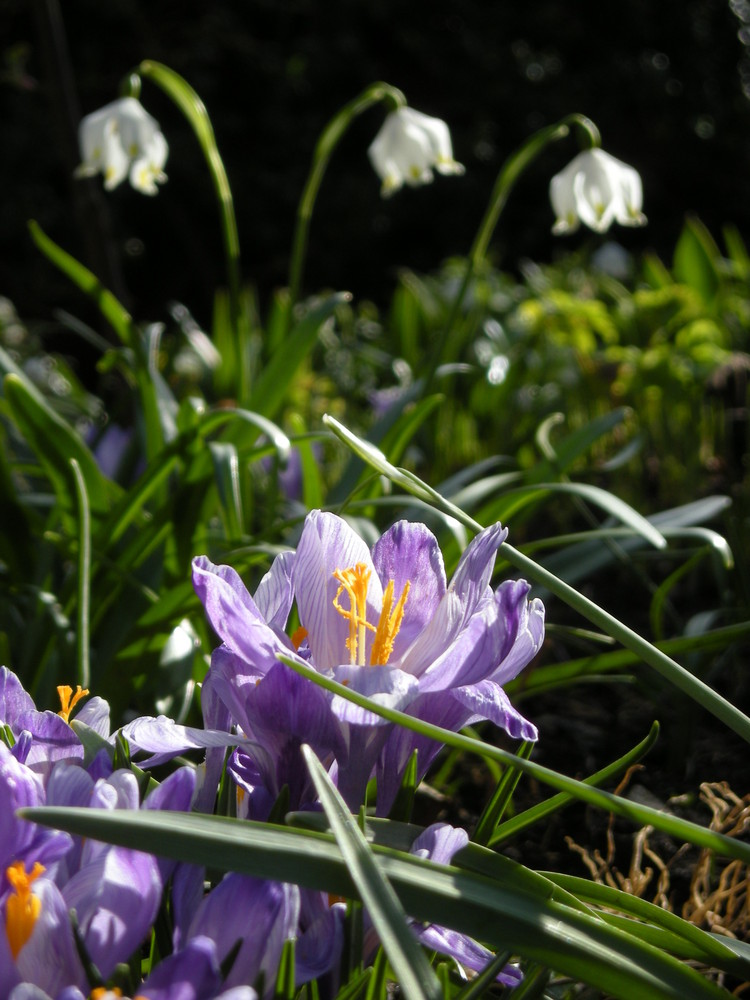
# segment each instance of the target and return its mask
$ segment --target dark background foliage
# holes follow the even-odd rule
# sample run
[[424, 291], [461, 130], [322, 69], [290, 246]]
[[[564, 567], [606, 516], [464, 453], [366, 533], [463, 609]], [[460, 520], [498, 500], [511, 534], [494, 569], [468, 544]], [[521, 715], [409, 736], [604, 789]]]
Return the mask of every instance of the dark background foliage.
[[[524, 4], [463, 0], [382, 0], [366, 4], [348, 0], [277, 0], [156, 2], [81, 0], [0, 0], [0, 21], [5, 23], [0, 110], [3, 122], [0, 292], [12, 298], [23, 317], [46, 319], [57, 305], [81, 313], [80, 296], [68, 288], [30, 244], [25, 221], [34, 217], [53, 238], [97, 270], [142, 319], [164, 319], [168, 300], [184, 300], [202, 324], [209, 324], [212, 291], [222, 279], [222, 254], [212, 189], [197, 145], [184, 120], [155, 86], [146, 82], [141, 100], [159, 120], [170, 144], [169, 183], [151, 200], [123, 185], [111, 195], [102, 194], [100, 181], [73, 181], [77, 118], [114, 99], [121, 78], [143, 58], [160, 60], [187, 78], [207, 104], [234, 191], [246, 278], [260, 290], [261, 302], [286, 279], [294, 214], [316, 139], [330, 116], [368, 84], [381, 78], [403, 89], [413, 107], [449, 121], [456, 154], [467, 174], [383, 201], [364, 152], [383, 119], [380, 108], [367, 112], [346, 135], [324, 182], [312, 224], [306, 291], [335, 286], [386, 303], [400, 265], [430, 271], [446, 257], [467, 252], [502, 160], [533, 131], [573, 111], [586, 113], [600, 126], [606, 149], [642, 172], [649, 228], [616, 233], [630, 249], [654, 248], [668, 260], [687, 210], [696, 213], [716, 235], [728, 221], [750, 236], [747, 166], [750, 161], [750, 103], [742, 90], [750, 64], [742, 41], [750, 7], [745, 0], [631, 0], [627, 3], [545, 0]], [[546, 261], [590, 236], [551, 240], [548, 178], [576, 153], [575, 139], [568, 139], [543, 156], [521, 181], [493, 245], [497, 263], [511, 271], [524, 256]]]

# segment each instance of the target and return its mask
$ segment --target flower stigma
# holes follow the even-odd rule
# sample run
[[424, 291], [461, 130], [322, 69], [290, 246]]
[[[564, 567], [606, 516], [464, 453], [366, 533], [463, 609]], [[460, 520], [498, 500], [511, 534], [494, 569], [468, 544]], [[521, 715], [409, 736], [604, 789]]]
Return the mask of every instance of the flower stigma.
[[61, 705], [61, 709], [57, 714], [67, 723], [69, 723], [69, 716], [73, 709], [81, 699], [89, 694], [89, 689], [82, 689], [79, 684], [75, 693], [69, 685], [62, 685], [57, 687], [57, 690]]
[[15, 960], [30, 937], [41, 910], [41, 900], [31, 893], [31, 885], [45, 870], [44, 866], [36, 861], [30, 873], [26, 872], [24, 862], [18, 861], [6, 868], [6, 875], [13, 890], [6, 903], [6, 932], [11, 952]]
[[[383, 594], [382, 606], [377, 627], [367, 621], [367, 588], [371, 573], [363, 562], [344, 570], [335, 570], [333, 575], [340, 585], [333, 600], [335, 609], [349, 621], [349, 637], [346, 643], [350, 656], [350, 664], [366, 666], [366, 636], [368, 630], [375, 633], [370, 656], [370, 665], [386, 665], [392, 652], [395, 638], [400, 628], [411, 583], [406, 582], [394, 608], [394, 580], [389, 581]], [[339, 597], [344, 591], [349, 598], [350, 606], [348, 610], [339, 605]]]

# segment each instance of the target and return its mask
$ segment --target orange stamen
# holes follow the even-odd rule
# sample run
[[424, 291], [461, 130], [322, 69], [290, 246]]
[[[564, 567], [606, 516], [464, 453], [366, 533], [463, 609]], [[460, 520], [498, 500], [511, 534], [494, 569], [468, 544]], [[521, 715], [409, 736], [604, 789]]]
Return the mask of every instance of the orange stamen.
[[[385, 665], [392, 652], [395, 638], [400, 628], [411, 583], [407, 581], [397, 602], [393, 608], [394, 580], [389, 581], [383, 594], [382, 607], [377, 627], [367, 622], [367, 589], [370, 573], [365, 564], [361, 563], [346, 570], [337, 570], [332, 574], [341, 583], [333, 601], [335, 609], [349, 621], [349, 637], [346, 644], [350, 654], [350, 663], [364, 666], [366, 662], [366, 634], [368, 630], [375, 633], [370, 656], [370, 665]], [[350, 609], [343, 609], [338, 600], [342, 592], [346, 592], [350, 602]]]
[[83, 689], [78, 684], [75, 694], [69, 685], [62, 685], [57, 687], [57, 690], [61, 705], [61, 709], [57, 714], [67, 723], [69, 723], [69, 716], [73, 709], [81, 699], [89, 694], [89, 689]]
[[308, 630], [302, 626], [299, 626], [294, 632], [291, 637], [291, 640], [295, 650], [299, 650], [302, 643], [308, 635]]
[[11, 952], [15, 959], [30, 937], [41, 910], [41, 900], [31, 893], [31, 885], [45, 870], [44, 866], [36, 861], [30, 874], [26, 872], [24, 863], [20, 861], [9, 866], [5, 872], [13, 890], [6, 903], [6, 932]]
[[[365, 665], [365, 643], [367, 630], [375, 631], [374, 627], [366, 621], [367, 605], [367, 588], [370, 576], [370, 572], [364, 563], [360, 563], [346, 570], [335, 570], [333, 575], [341, 584], [333, 600], [334, 607], [341, 615], [349, 620], [349, 637], [345, 645], [349, 651], [351, 664]], [[345, 591], [350, 601], [350, 609], [346, 610], [339, 605], [338, 598]]]
[[410, 582], [406, 581], [401, 594], [392, 613], [391, 608], [393, 601], [394, 581], [390, 579], [383, 596], [383, 604], [374, 639], [371, 652], [371, 665], [383, 665], [387, 663], [393, 650], [394, 640], [400, 628], [403, 617], [405, 605], [410, 588]]

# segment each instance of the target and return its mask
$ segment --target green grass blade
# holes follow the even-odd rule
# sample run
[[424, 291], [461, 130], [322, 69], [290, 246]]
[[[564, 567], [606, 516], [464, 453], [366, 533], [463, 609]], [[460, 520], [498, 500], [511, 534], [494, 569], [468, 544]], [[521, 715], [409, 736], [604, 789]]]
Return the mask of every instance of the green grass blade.
[[[560, 793], [514, 816], [493, 830], [487, 842], [488, 846], [495, 847], [517, 835], [521, 831], [545, 818], [573, 801], [573, 797], [565, 793]], [[635, 747], [618, 759], [586, 778], [583, 783], [595, 786], [599, 786], [609, 781], [638, 761], [648, 752], [655, 743], [659, 733], [659, 724], [654, 722], [648, 736]], [[475, 837], [476, 843], [483, 843]]]
[[417, 1000], [431, 998], [441, 1000], [442, 996], [440, 985], [421, 947], [409, 929], [407, 918], [394, 891], [382, 873], [357, 823], [314, 753], [308, 746], [302, 746], [305, 761], [347, 867], [377, 931], [382, 945], [406, 995]]
[[[506, 881], [463, 868], [439, 866], [404, 853], [374, 848], [380, 868], [385, 872], [404, 908], [413, 918], [450, 927], [486, 943], [489, 947], [522, 955], [626, 1000], [726, 1000], [727, 993], [675, 959], [625, 931], [555, 897], [555, 885], [518, 865], [519, 878]], [[297, 884], [357, 899], [357, 887], [332, 836], [228, 818], [169, 812], [42, 807], [20, 811], [21, 817], [84, 836], [199, 864], [209, 859], [213, 867]], [[470, 844], [469, 862], [482, 852], [492, 873], [497, 855]]]
[[74, 459], [85, 484], [89, 507], [94, 514], [102, 514], [109, 511], [112, 500], [120, 490], [115, 484], [109, 482], [100, 470], [92, 454], [74, 429], [51, 408], [44, 398], [23, 375], [7, 374], [3, 383], [4, 393], [14, 421], [49, 478], [62, 509], [72, 513], [75, 507], [76, 482], [71, 463]]
[[79, 513], [78, 524], [78, 581], [77, 624], [78, 684], [85, 689], [89, 688], [90, 678], [89, 646], [91, 545], [91, 522], [89, 505], [85, 482], [77, 461], [72, 457], [70, 462], [74, 476]]
[[311, 308], [300, 322], [289, 332], [282, 345], [265, 365], [259, 375], [254, 386], [251, 399], [252, 409], [269, 418], [273, 418], [282, 404], [288, 388], [300, 365], [312, 349], [316, 342], [321, 324], [332, 314], [337, 305], [350, 300], [350, 293], [338, 293], [328, 297], [320, 304]]
[[49, 260], [79, 288], [96, 303], [101, 313], [116, 333], [123, 344], [137, 352], [138, 348], [137, 337], [132, 318], [128, 312], [110, 291], [106, 289], [94, 274], [50, 239], [33, 219], [28, 224], [30, 233], [35, 244]]

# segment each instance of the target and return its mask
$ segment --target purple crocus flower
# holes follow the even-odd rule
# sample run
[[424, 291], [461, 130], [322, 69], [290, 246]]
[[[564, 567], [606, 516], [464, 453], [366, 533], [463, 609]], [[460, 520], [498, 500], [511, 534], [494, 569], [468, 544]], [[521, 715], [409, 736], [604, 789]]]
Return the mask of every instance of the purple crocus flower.
[[[305, 701], [313, 696], [308, 685], [297, 694], [291, 672], [278, 667], [277, 654], [300, 657], [322, 673], [379, 702], [456, 730], [471, 720], [491, 719], [515, 738], [536, 740], [537, 729], [515, 710], [501, 687], [530, 661], [541, 645], [544, 632], [542, 602], [527, 599], [528, 584], [510, 581], [494, 592], [489, 585], [497, 550], [507, 533], [498, 523], [484, 530], [469, 545], [448, 585], [437, 540], [424, 525], [400, 521], [384, 534], [371, 550], [341, 517], [315, 510], [307, 516], [296, 552], [278, 557], [252, 599], [233, 568], [213, 565], [205, 556], [194, 560], [194, 583], [212, 625], [224, 644], [215, 652], [209, 674], [215, 693], [247, 736], [253, 737], [259, 719], [248, 708], [268, 682], [279, 688], [276, 719], [264, 718], [266, 732], [272, 723], [288, 733], [288, 716], [294, 716], [295, 739], [312, 743], [323, 760], [320, 743], [335, 757], [331, 770], [348, 805], [356, 810], [377, 763], [380, 782], [378, 809], [383, 814], [390, 808], [412, 749], [421, 750], [420, 777], [440, 746], [384, 723], [382, 719], [337, 696], [318, 702], [313, 712]], [[295, 599], [301, 627], [291, 639], [283, 632]], [[256, 771], [264, 771], [256, 758]]]

